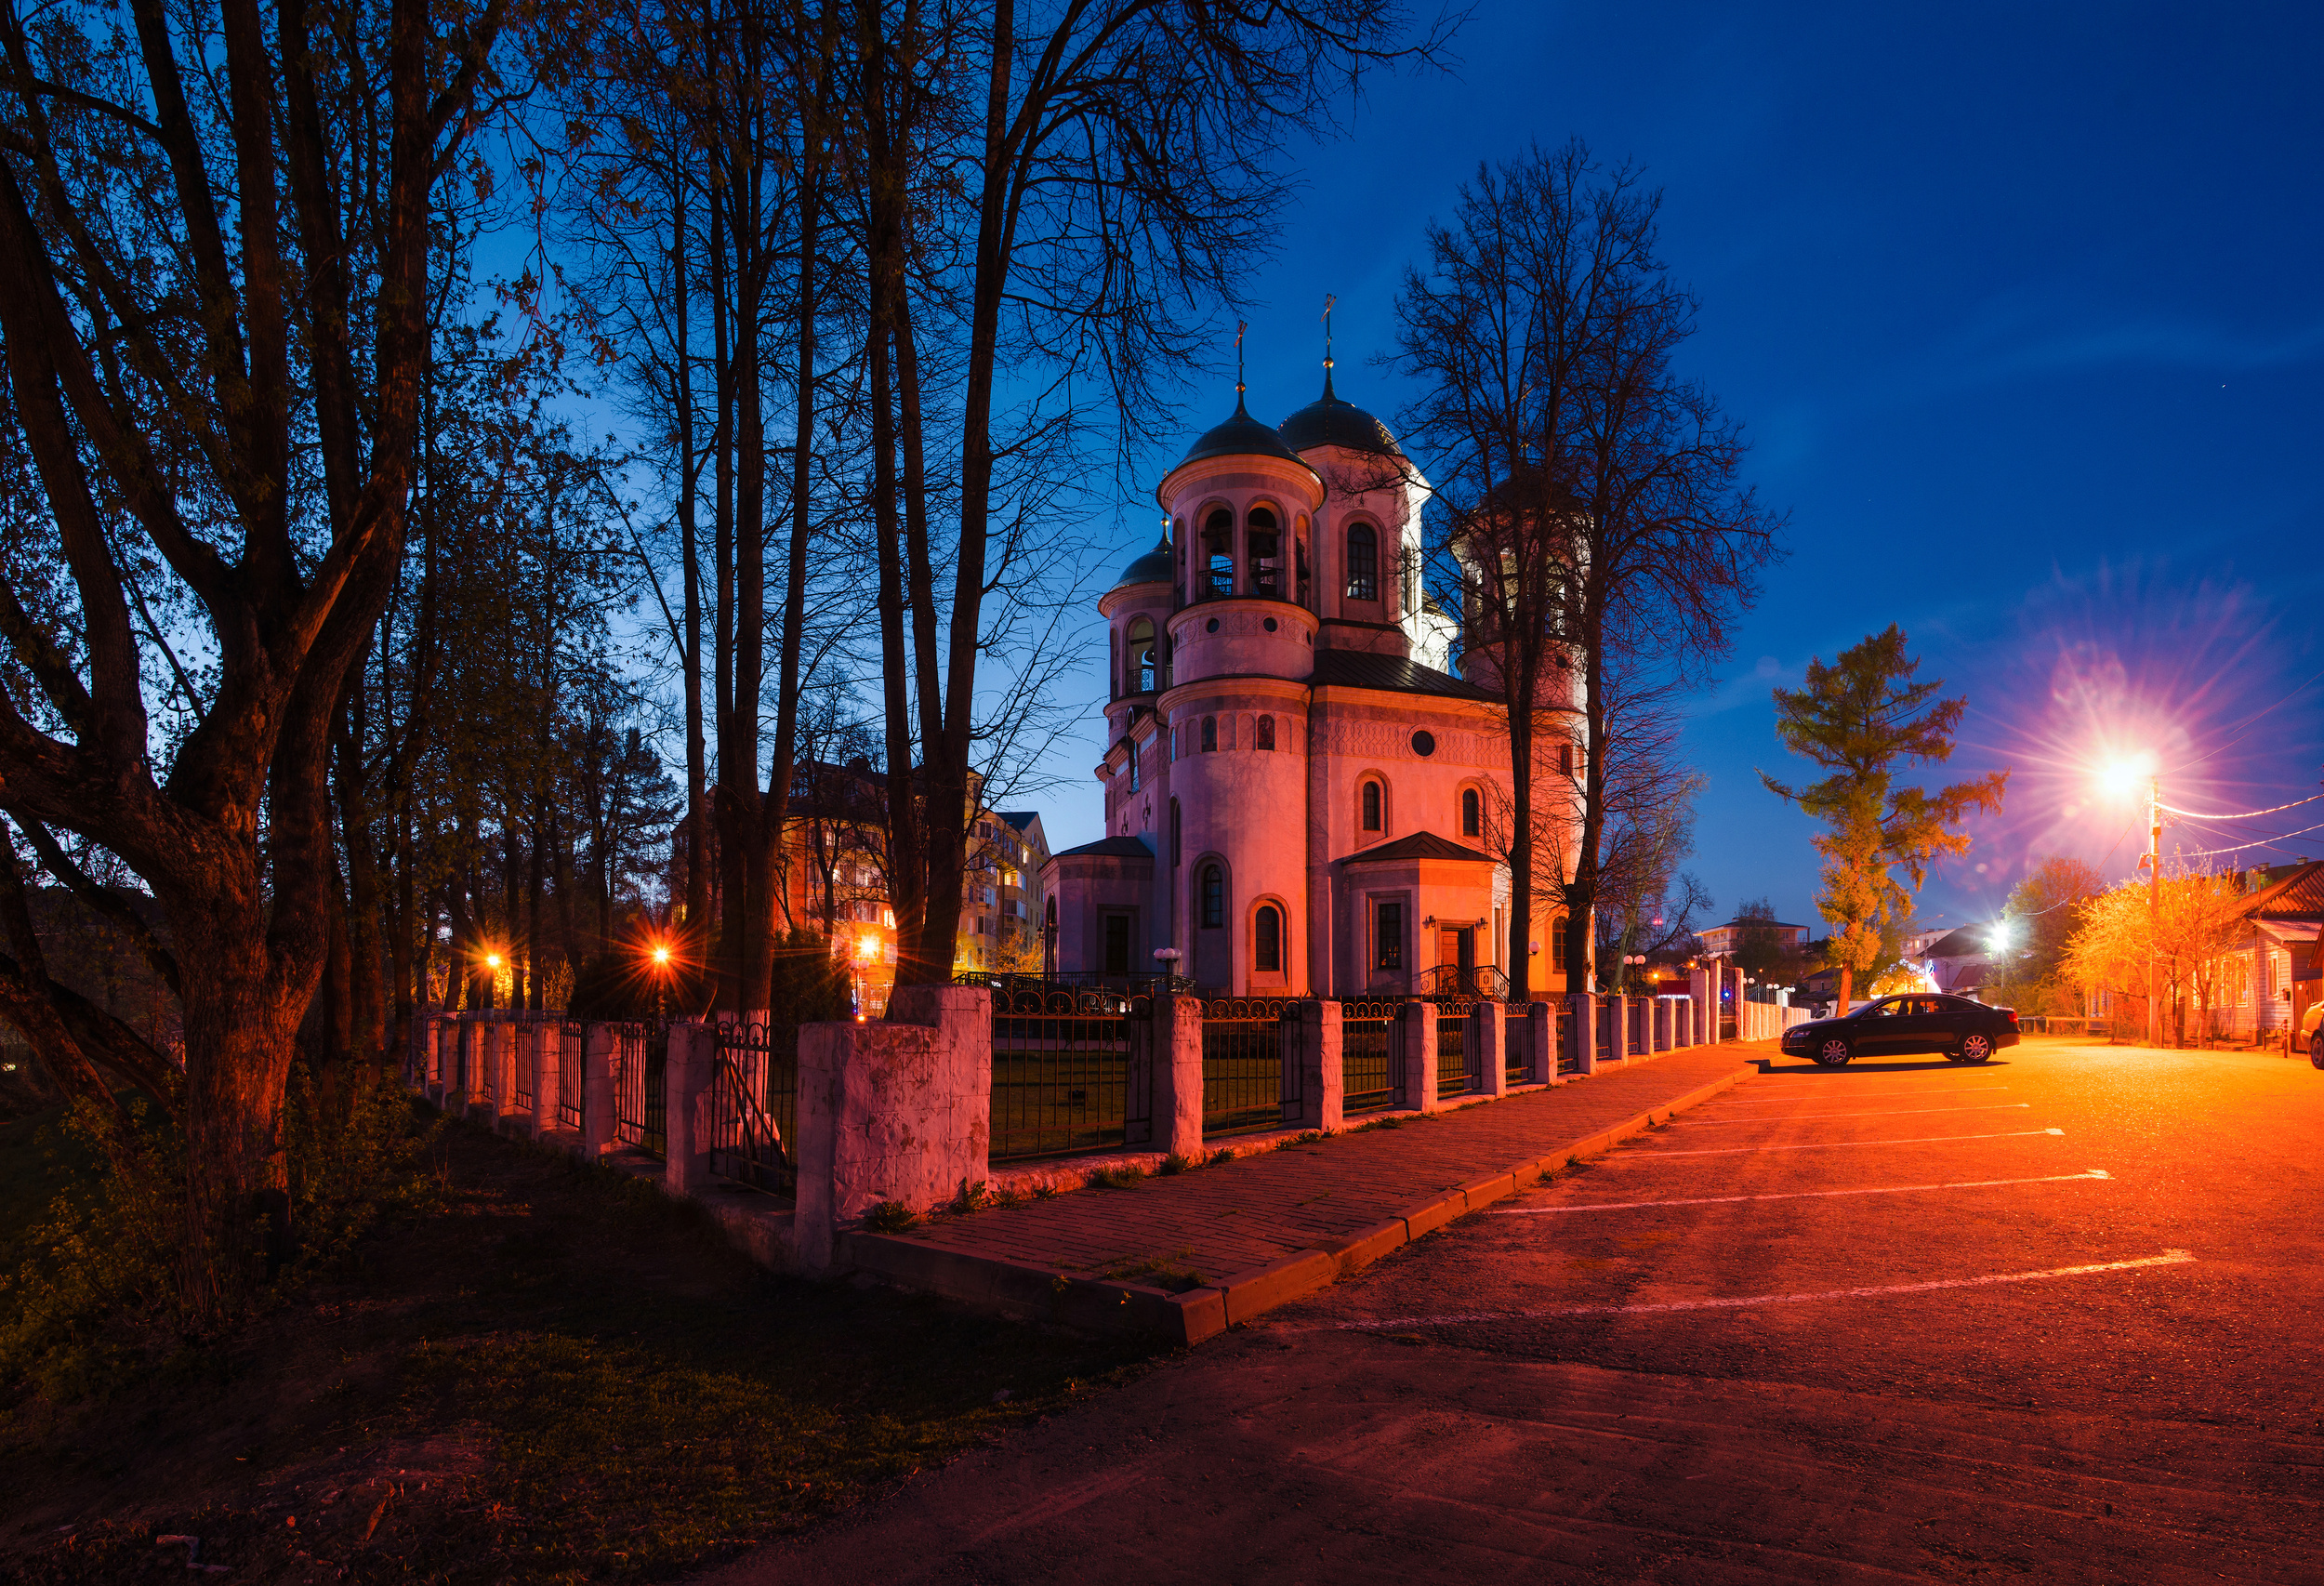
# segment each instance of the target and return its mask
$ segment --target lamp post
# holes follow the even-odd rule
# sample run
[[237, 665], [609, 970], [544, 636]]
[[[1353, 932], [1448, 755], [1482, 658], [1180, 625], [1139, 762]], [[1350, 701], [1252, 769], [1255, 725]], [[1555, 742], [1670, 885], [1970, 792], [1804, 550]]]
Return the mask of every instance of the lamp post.
[[2149, 872], [2150, 952], [2148, 965], [2149, 996], [2148, 1000], [2148, 1038], [2150, 1046], [2160, 1046], [2160, 990], [2158, 948], [2159, 945], [2159, 840], [2161, 831], [2159, 774], [2149, 777], [2149, 803], [2148, 817], [2150, 842], [2146, 862]]

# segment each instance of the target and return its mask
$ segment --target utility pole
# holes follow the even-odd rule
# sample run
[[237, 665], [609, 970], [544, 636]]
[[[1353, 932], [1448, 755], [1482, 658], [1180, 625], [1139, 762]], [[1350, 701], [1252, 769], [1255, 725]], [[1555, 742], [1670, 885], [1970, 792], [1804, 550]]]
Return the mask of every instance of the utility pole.
[[2149, 871], [2150, 947], [2148, 965], [2147, 1032], [2149, 1046], [2161, 1046], [2160, 981], [2158, 950], [2159, 940], [2159, 840], [2161, 828], [2159, 775], [2150, 778], [2149, 823], [2150, 846], [2145, 862]]

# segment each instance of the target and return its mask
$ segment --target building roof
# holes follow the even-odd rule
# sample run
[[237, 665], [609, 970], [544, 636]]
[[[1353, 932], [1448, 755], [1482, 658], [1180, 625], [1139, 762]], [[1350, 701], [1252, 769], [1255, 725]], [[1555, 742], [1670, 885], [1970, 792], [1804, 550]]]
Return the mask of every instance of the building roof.
[[1026, 811], [1018, 812], [997, 812], [999, 818], [1022, 832], [1039, 818], [1037, 812]]
[[1738, 930], [1760, 926], [1781, 930], [1806, 931], [1808, 927], [1770, 919], [1738, 918], [1707, 929], [1715, 930], [1730, 929]]
[[1323, 395], [1318, 401], [1290, 415], [1279, 428], [1280, 438], [1299, 453], [1325, 446], [1337, 446], [1353, 452], [1404, 460], [1404, 456], [1391, 430], [1375, 416], [1335, 396], [1330, 371], [1327, 369]]
[[1991, 925], [1974, 924], [1956, 928], [1924, 948], [1924, 956], [1930, 958], [1960, 958], [1987, 956], [1991, 952], [1990, 940]]
[[1317, 651], [1311, 683], [1315, 686], [1343, 686], [1476, 700], [1489, 700], [1499, 697], [1461, 679], [1399, 657], [1359, 651], [1327, 649]]
[[1238, 456], [1273, 456], [1314, 470], [1284, 440], [1277, 430], [1249, 416], [1239, 392], [1235, 414], [1199, 437], [1178, 466], [1213, 458]]
[[1469, 848], [1427, 831], [1421, 831], [1391, 842], [1362, 850], [1342, 859], [1341, 864], [1393, 862], [1425, 859], [1492, 864], [1497, 862], [1492, 855]]
[[1154, 548], [1142, 554], [1126, 566], [1113, 587], [1118, 588], [1146, 583], [1170, 583], [1173, 577], [1173, 561], [1169, 540], [1166, 535]]
[[1097, 857], [1151, 859], [1154, 853], [1141, 839], [1126, 835], [1114, 835], [1051, 855], [1059, 860], [1070, 857]]
[[2239, 910], [2246, 918], [2278, 919], [2324, 919], [2324, 862], [2310, 862], [2247, 898]]

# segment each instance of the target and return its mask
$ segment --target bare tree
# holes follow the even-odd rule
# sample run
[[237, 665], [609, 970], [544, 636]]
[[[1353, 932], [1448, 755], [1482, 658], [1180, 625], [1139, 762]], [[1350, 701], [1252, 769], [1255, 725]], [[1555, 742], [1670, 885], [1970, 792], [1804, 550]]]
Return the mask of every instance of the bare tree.
[[[1435, 456], [1437, 542], [1464, 584], [1470, 675], [1500, 689], [1507, 703], [1513, 792], [1510, 852], [1514, 896], [1535, 895], [1541, 838], [1561, 832], [1555, 884], [1565, 914], [1568, 972], [1583, 983], [1630, 739], [1650, 744], [1666, 734], [1675, 703], [1728, 648], [1732, 621], [1752, 601], [1783, 522], [1738, 482], [1744, 441], [1709, 394], [1674, 373], [1671, 358], [1693, 327], [1694, 301], [1670, 281], [1656, 252], [1659, 200], [1628, 165], [1605, 170], [1578, 141], [1481, 169], [1460, 192], [1451, 221], [1431, 226], [1424, 264], [1407, 271], [1398, 300], [1398, 363], [1423, 388], [1405, 422]], [[1514, 995], [1529, 987], [1528, 919], [1512, 910]]]

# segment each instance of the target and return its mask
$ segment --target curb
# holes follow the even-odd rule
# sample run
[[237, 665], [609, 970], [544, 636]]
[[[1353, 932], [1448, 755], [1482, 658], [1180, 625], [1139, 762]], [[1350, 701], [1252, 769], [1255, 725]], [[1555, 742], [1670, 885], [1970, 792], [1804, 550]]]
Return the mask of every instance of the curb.
[[1136, 1332], [1183, 1347], [1201, 1342], [1279, 1306], [1312, 1294], [1462, 1216], [1530, 1186], [1578, 1158], [1597, 1155], [1764, 1071], [1754, 1061], [1695, 1090], [1586, 1137], [1430, 1197], [1398, 1217], [1215, 1282], [1173, 1294], [1150, 1286], [1083, 1276], [1038, 1264], [969, 1254], [897, 1236], [853, 1233], [839, 1236], [841, 1263], [907, 1287], [937, 1293], [1013, 1319], [1044, 1319], [1078, 1327]]

